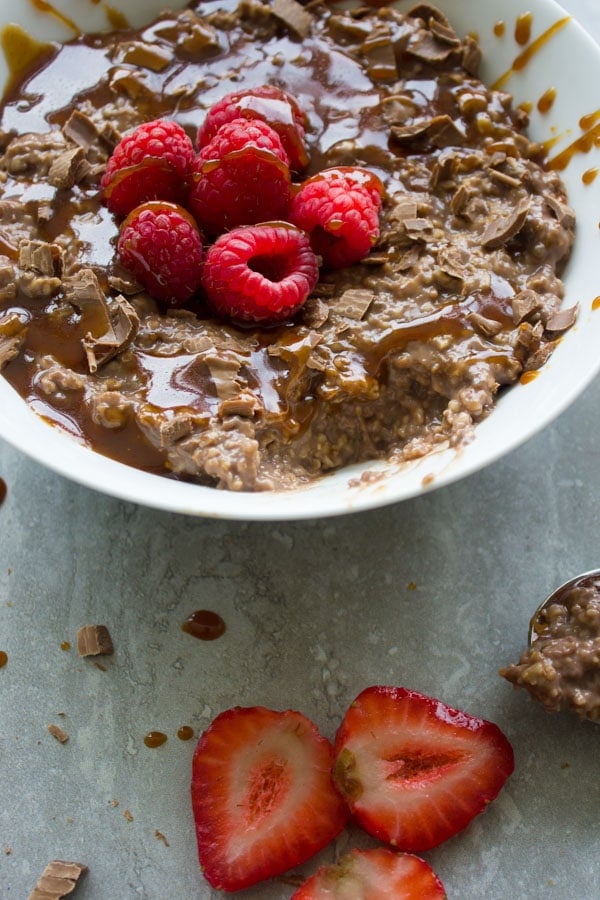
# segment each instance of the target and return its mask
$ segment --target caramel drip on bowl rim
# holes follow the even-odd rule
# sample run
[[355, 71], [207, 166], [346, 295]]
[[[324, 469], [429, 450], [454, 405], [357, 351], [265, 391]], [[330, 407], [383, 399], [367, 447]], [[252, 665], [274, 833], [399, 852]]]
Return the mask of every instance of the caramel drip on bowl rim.
[[543, 32], [521, 53], [514, 59], [512, 65], [501, 75], [493, 82], [492, 87], [495, 91], [501, 89], [510, 79], [516, 73], [522, 71], [542, 48], [559, 32], [571, 21], [572, 16], [565, 16], [557, 21], [551, 26]]

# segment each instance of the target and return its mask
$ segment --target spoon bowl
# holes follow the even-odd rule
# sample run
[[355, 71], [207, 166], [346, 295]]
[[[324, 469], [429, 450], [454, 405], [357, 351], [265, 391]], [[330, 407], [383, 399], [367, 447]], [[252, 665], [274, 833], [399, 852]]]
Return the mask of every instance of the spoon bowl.
[[572, 590], [577, 588], [595, 588], [600, 594], [600, 569], [595, 569], [577, 575], [562, 584], [543, 600], [537, 608], [530, 619], [528, 635], [528, 641], [529, 647], [541, 636], [548, 632], [548, 611], [552, 605], [561, 603]]

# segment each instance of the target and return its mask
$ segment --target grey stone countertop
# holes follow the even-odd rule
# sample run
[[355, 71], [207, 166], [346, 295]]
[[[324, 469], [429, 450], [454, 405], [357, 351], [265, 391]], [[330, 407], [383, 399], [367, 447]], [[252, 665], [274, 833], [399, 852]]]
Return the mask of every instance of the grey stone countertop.
[[[498, 676], [498, 668], [517, 659], [525, 643], [529, 617], [537, 603], [566, 578], [600, 565], [600, 380], [596, 380], [578, 401], [551, 426], [504, 459], [458, 483], [385, 509], [322, 521], [252, 524], [193, 519], [133, 506], [68, 482], [0, 442], [0, 474], [9, 488], [0, 510], [0, 647], [9, 657], [0, 674], [0, 898], [25, 899], [50, 859], [74, 859], [90, 866], [76, 893], [78, 900], [206, 900], [217, 895], [202, 878], [198, 864], [189, 792], [191, 759], [197, 736], [220, 711], [236, 704], [301, 709], [331, 738], [348, 704], [368, 684], [399, 684], [436, 696], [453, 705], [498, 723], [515, 747], [516, 770], [495, 802], [463, 832], [425, 856], [456, 900], [591, 900], [598, 897], [600, 817], [600, 727], [563, 715], [550, 715]], [[85, 623], [106, 623], [114, 639], [115, 655], [100, 658], [103, 668], [77, 655], [75, 633]], [[204, 643], [181, 631], [184, 619], [199, 607], [221, 613], [228, 628], [220, 639]], [[600, 34], [600, 4], [595, 0], [565, 0], [564, 5], [598, 38]], [[346, 847], [371, 845], [361, 833], [351, 830], [299, 871], [308, 874]], [[278, 880], [245, 891], [254, 900], [285, 900], [294, 890]], [[143, 743], [150, 730], [165, 732], [168, 742], [153, 750]], [[71, 735], [62, 745], [46, 729], [55, 722]], [[194, 740], [177, 738], [183, 725], [194, 728]]]

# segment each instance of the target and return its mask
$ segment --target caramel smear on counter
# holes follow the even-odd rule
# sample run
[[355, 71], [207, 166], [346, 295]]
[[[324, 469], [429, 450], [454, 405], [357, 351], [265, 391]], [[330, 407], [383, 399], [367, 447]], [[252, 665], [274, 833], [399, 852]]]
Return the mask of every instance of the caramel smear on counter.
[[8, 660], [8, 656], [6, 652], [4, 651], [0, 651], [0, 668], [2, 668], [7, 664]]
[[0, 504], [2, 504], [6, 498], [7, 494], [7, 485], [4, 479], [0, 478]]

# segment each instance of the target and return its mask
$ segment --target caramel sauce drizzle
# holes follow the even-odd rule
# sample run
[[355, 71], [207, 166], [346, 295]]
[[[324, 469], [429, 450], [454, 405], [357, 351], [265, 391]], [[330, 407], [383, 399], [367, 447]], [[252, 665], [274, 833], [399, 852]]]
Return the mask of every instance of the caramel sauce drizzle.
[[504, 21], [500, 20], [494, 24], [493, 28], [493, 32], [496, 37], [500, 37], [504, 36], [506, 28]]
[[591, 185], [595, 180], [600, 170], [598, 167], [594, 167], [585, 171], [582, 176], [582, 180], [583, 184], [587, 185]]
[[558, 20], [541, 34], [520, 54], [514, 59], [512, 65], [493, 83], [492, 88], [498, 90], [503, 87], [512, 76], [525, 68], [534, 56], [564, 27], [571, 21], [572, 16], [566, 16]]
[[600, 309], [600, 296], [596, 296], [592, 302], [592, 303], [591, 307], [593, 311]]
[[533, 16], [531, 12], [527, 12], [518, 16], [516, 21], [514, 34], [515, 40], [518, 44], [523, 46], [529, 43], [531, 36], [531, 28], [533, 20]]
[[74, 21], [67, 17], [46, 0], [30, 0], [30, 2], [35, 9], [39, 11], [50, 15], [55, 18], [71, 30], [72, 30], [77, 37], [81, 34], [81, 30]]
[[[50, 56], [54, 49], [52, 44], [36, 40], [17, 24], [10, 23], [3, 27], [0, 33], [0, 45], [5, 58], [9, 74], [4, 90], [4, 96], [8, 95], [26, 72], [46, 56]], [[8, 254], [13, 259], [13, 254], [9, 252]]]
[[[565, 170], [572, 158], [578, 153], [588, 153], [595, 146], [600, 146], [600, 122], [598, 122], [587, 130], [548, 162], [548, 168], [552, 170], [559, 171]], [[582, 121], [589, 119], [586, 115], [580, 122], [580, 127]], [[600, 119], [600, 111], [598, 111], [595, 115]]]
[[[103, 9], [106, 15], [107, 19], [113, 30], [123, 30], [130, 27], [129, 23], [124, 14], [106, 3], [103, 4]], [[98, 0], [92, 0], [92, 2], [98, 2]]]
[[179, 728], [177, 734], [178, 738], [183, 741], [187, 741], [192, 739], [194, 735], [194, 729], [190, 726], [184, 725]]
[[537, 103], [537, 109], [542, 114], [547, 114], [552, 107], [556, 98], [557, 92], [556, 88], [551, 87], [540, 97]]
[[519, 379], [521, 385], [525, 385], [532, 382], [537, 378], [539, 374], [539, 370], [530, 370], [522, 373]]

